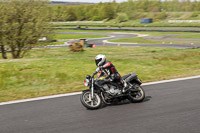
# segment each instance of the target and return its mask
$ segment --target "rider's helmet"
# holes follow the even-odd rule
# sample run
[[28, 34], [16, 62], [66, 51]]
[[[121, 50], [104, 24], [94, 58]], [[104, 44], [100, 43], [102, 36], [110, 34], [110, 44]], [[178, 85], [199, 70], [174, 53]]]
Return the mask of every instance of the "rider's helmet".
[[101, 66], [103, 66], [106, 61], [106, 56], [101, 54], [97, 55], [95, 58], [95, 62], [98, 67]]

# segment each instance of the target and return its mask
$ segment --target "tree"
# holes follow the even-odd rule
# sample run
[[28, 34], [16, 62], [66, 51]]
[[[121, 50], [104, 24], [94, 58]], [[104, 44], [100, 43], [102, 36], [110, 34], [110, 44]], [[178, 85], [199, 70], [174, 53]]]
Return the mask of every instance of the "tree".
[[[3, 14], [4, 13], [0, 11], [0, 39], [1, 41], [3, 37], [3, 29], [2, 24], [3, 26], [4, 21], [5, 20], [1, 19], [1, 17]], [[1, 42], [0, 40], [0, 51], [2, 53], [2, 57], [3, 59], [7, 59], [7, 57], [5, 47]], [[2, 10], [4, 8], [2, 4], [0, 4], [0, 10]]]
[[100, 17], [103, 19], [108, 19], [108, 20], [113, 18], [115, 16], [115, 12], [113, 7], [111, 3], [106, 3], [102, 5], [100, 9]]
[[68, 8], [67, 7], [67, 11], [65, 12], [67, 12], [69, 16], [67, 20], [68, 21], [76, 21], [77, 19], [77, 17], [75, 13], [75, 7], [71, 6]]
[[[29, 50], [32, 44], [36, 44], [38, 41], [38, 39], [49, 34], [49, 28], [47, 28], [49, 25], [50, 20], [51, 22], [51, 17], [49, 8], [47, 5], [47, 1], [41, 0], [12, 0], [8, 2], [3, 1], [5, 0], [0, 0], [0, 43], [4, 48], [4, 46], [8, 46], [10, 48], [12, 55], [13, 58], [23, 58], [25, 53]], [[4, 52], [1, 49], [2, 53]]]

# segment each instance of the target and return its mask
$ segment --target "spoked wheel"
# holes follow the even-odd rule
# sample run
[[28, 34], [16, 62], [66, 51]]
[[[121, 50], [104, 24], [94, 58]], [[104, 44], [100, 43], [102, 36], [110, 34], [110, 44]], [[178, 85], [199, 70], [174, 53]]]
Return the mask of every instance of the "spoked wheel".
[[79, 99], [81, 99], [81, 103], [88, 109], [94, 110], [92, 109], [98, 109], [101, 105], [102, 102], [100, 96], [96, 93], [94, 93], [94, 97], [92, 100], [92, 96], [90, 91], [84, 91], [86, 92], [82, 92], [81, 98]]
[[132, 102], [136, 103], [141, 102], [143, 101], [145, 97], [145, 93], [143, 89], [140, 85], [136, 85], [137, 90], [132, 89], [134, 90], [130, 90], [129, 96], [129, 100]]

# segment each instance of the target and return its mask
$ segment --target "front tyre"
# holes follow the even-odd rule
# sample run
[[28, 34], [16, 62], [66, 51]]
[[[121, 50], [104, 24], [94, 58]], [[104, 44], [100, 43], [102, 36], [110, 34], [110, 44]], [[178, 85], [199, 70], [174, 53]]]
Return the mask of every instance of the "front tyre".
[[94, 97], [92, 100], [92, 96], [90, 91], [89, 90], [87, 91], [83, 91], [80, 98], [81, 102], [83, 105], [84, 106], [88, 109], [92, 110], [97, 109], [100, 107], [102, 102], [100, 96], [96, 93], [94, 91]]
[[139, 85], [134, 86], [137, 88], [135, 89], [130, 90], [129, 95], [129, 100], [134, 103], [142, 102], [143, 101], [145, 97], [145, 93], [143, 88]]

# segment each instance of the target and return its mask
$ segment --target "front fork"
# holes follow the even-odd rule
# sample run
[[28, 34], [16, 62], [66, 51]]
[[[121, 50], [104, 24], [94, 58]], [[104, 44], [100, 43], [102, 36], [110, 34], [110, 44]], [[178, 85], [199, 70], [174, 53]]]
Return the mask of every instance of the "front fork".
[[94, 95], [94, 78], [92, 78], [91, 93], [91, 98], [93, 101]]

